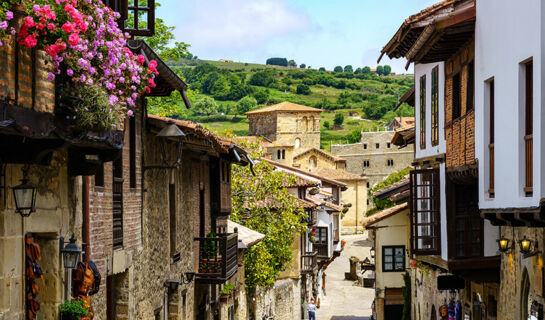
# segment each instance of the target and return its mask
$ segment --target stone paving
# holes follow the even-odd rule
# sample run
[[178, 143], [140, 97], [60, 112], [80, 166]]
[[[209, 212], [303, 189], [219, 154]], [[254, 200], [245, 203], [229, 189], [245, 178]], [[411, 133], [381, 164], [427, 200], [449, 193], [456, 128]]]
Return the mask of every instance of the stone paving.
[[349, 271], [349, 257], [355, 256], [361, 259], [369, 256], [369, 250], [372, 245], [372, 243], [366, 239], [366, 235], [359, 234], [357, 235], [343, 235], [342, 237], [347, 243], [340, 257], [337, 257], [334, 262], [329, 265], [326, 271], [326, 295], [321, 302], [321, 306], [317, 311], [316, 320], [369, 320], [371, 315], [371, 307], [374, 297], [374, 289], [364, 288], [361, 286], [355, 285], [353, 281], [344, 280], [344, 273]]

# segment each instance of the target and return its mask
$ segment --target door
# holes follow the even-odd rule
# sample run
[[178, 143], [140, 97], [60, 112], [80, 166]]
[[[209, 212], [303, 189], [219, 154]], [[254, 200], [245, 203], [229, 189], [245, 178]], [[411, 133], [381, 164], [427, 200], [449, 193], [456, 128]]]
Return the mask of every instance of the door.
[[385, 305], [384, 310], [384, 319], [387, 320], [397, 320], [402, 319], [403, 309], [403, 305], [395, 304], [397, 305]]

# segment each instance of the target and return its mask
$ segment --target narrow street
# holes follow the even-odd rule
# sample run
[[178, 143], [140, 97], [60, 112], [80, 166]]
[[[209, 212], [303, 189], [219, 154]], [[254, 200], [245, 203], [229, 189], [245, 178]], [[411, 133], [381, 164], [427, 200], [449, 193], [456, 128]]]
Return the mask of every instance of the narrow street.
[[356, 285], [354, 281], [345, 280], [344, 277], [345, 272], [349, 272], [349, 257], [355, 256], [361, 259], [369, 256], [369, 250], [371, 246], [371, 242], [367, 241], [365, 235], [357, 234], [359, 235], [346, 235], [342, 238], [347, 242], [345, 248], [340, 256], [332, 263], [328, 267], [326, 271], [326, 295], [322, 301], [319, 309], [317, 309], [317, 320], [366, 320], [370, 319], [371, 313], [371, 305], [374, 298], [374, 290]]

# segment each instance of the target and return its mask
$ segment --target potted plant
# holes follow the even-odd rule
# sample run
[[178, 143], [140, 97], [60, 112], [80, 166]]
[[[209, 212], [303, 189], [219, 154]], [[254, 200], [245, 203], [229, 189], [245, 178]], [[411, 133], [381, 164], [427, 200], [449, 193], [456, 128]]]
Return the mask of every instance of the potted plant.
[[77, 300], [72, 297], [72, 299], [66, 301], [60, 305], [61, 320], [89, 320], [94, 318], [94, 313], [90, 310], [90, 306], [83, 300]]
[[228, 282], [220, 292], [220, 301], [222, 302], [226, 302], [230, 294], [235, 290], [235, 286], [233, 284], [229, 283]]

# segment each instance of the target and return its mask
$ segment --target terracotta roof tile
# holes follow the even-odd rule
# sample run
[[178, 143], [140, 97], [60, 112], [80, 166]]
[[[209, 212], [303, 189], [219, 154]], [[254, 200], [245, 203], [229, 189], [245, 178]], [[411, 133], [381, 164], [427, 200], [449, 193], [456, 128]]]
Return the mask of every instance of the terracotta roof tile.
[[370, 216], [370, 217], [365, 218], [362, 222], [363, 227], [366, 228], [374, 224], [392, 216], [396, 215], [396, 214], [408, 209], [408, 203], [406, 202], [399, 205], [389, 208], [383, 210]]
[[312, 172], [320, 176], [323, 176], [330, 179], [341, 181], [363, 181], [368, 179], [364, 177], [359, 175], [352, 174], [340, 169], [332, 169], [323, 167], [313, 170]]
[[238, 239], [244, 243], [248, 247], [252, 246], [263, 239], [265, 235], [244, 226], [234, 222], [228, 219], [227, 224], [227, 228], [229, 233], [234, 233], [234, 229], [237, 228], [238, 235]]
[[284, 111], [287, 112], [312, 112], [321, 113], [323, 110], [310, 107], [289, 102], [283, 102], [278, 104], [267, 107], [262, 108], [247, 112], [246, 115], [250, 115], [264, 113]]

